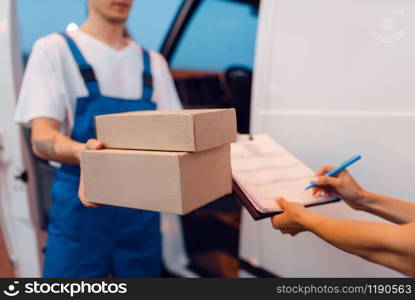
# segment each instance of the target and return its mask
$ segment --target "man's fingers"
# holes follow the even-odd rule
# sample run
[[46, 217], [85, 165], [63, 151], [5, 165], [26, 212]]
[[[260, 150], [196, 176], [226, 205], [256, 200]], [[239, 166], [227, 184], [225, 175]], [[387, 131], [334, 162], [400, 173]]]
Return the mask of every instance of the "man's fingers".
[[95, 208], [99, 207], [99, 205], [88, 201], [83, 191], [83, 186], [78, 193], [78, 197], [80, 201], [85, 207], [90, 208]]
[[88, 208], [97, 208], [101, 205], [93, 203], [86, 201], [82, 203]]
[[[82, 176], [82, 170], [81, 168], [80, 181], [78, 191], [78, 197], [81, 202], [85, 207], [90, 208], [96, 208], [100, 206], [99, 204], [92, 203], [87, 201], [87, 198], [85, 194], [84, 183]], [[104, 148], [104, 144], [101, 142], [95, 139], [89, 139], [86, 144], [86, 148], [89, 150], [98, 150]]]
[[82, 202], [85, 207], [90, 208], [98, 208], [99, 206], [99, 205], [87, 202]]
[[[91, 208], [96, 208], [100, 206], [97, 204], [92, 203], [87, 201], [85, 193], [84, 184], [83, 180], [80, 180], [80, 182], [78, 190], [78, 197], [81, 203], [86, 207]], [[82, 174], [81, 175], [82, 177]]]
[[85, 207], [90, 208], [95, 208], [99, 207], [99, 205], [94, 203], [88, 202], [84, 195], [78, 195], [79, 198], [81, 202]]
[[99, 150], [103, 148], [104, 146], [105, 145], [101, 142], [95, 139], [91, 139], [87, 141], [87, 149], [90, 150]]
[[91, 203], [90, 203], [87, 201], [81, 201], [84, 206], [88, 208], [97, 208], [98, 206], [98, 205]]

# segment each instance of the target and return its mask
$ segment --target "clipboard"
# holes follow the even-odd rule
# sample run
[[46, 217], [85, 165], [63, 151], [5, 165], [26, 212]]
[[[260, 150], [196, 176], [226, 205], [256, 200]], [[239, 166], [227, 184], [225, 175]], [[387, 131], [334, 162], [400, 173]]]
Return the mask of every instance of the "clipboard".
[[[241, 203], [248, 211], [254, 220], [258, 221], [264, 219], [283, 213], [282, 211], [268, 212], [264, 213], [264, 212], [258, 210], [244, 190], [249, 189], [249, 185], [243, 187], [242, 189], [240, 185], [239, 180], [236, 180], [235, 175], [239, 175], [237, 169], [233, 169], [234, 176], [233, 181], [233, 194]], [[258, 137], [269, 144], [266, 144], [270, 147], [275, 147], [284, 153], [285, 157], [288, 157], [297, 161], [302, 171], [306, 172], [308, 174], [313, 172], [287, 151], [280, 145], [267, 136], [263, 135]], [[306, 207], [312, 207], [341, 201], [341, 198], [337, 196], [329, 199], [326, 201], [318, 201], [310, 203], [303, 205]], [[249, 136], [249, 140], [245, 140], [245, 143], [249, 141], [251, 142], [255, 140], [255, 137]], [[268, 165], [268, 158], [264, 158], [267, 160], [261, 163]], [[277, 190], [274, 197], [277, 197], [278, 193]], [[285, 200], [290, 201], [290, 199], [288, 198]], [[234, 166], [238, 166], [238, 162], [237, 164]], [[306, 183], [303, 184], [306, 186]]]
[[[241, 203], [247, 210], [254, 220], [257, 221], [272, 217], [279, 214], [283, 213], [282, 211], [278, 211], [273, 213], [263, 213], [257, 210], [253, 205], [249, 199], [245, 194], [240, 188], [238, 184], [233, 180], [233, 194]], [[306, 208], [311, 207], [323, 205], [331, 203], [341, 202], [339, 201], [343, 200], [339, 197], [337, 197], [326, 202], [312, 203], [314, 204], [305, 205]]]

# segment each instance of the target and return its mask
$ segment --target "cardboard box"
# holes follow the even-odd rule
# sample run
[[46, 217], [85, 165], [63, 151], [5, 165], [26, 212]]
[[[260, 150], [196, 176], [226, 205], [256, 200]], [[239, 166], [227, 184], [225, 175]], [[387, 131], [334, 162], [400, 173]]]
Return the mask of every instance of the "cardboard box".
[[226, 145], [217, 148], [195, 153], [124, 150], [111, 150], [87, 151], [82, 154], [82, 167], [85, 186], [85, 191], [88, 201], [97, 203], [184, 215], [190, 212], [232, 192], [230, 153], [230, 146]]
[[236, 141], [237, 130], [236, 129], [236, 113], [234, 109], [200, 109], [198, 110], [164, 111], [145, 111], [97, 116], [95, 120], [96, 125], [97, 139], [103, 142], [107, 148], [118, 149], [153, 150], [170, 151], [198, 152], [228, 144]]

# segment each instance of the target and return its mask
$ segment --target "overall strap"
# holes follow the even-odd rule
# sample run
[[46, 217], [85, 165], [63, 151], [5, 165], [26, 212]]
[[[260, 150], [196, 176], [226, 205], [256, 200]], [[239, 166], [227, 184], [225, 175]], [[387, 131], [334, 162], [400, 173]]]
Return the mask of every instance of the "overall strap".
[[82, 53], [78, 47], [75, 42], [66, 32], [62, 32], [61, 34], [66, 41], [79, 68], [80, 72], [90, 96], [97, 97], [101, 95], [98, 83], [96, 79], [95, 73], [91, 65], [87, 63], [87, 62]]
[[143, 63], [144, 67], [143, 72], [143, 92], [142, 99], [145, 100], [151, 101], [152, 100], [153, 92], [153, 78], [152, 73], [151, 60], [149, 52], [147, 50], [143, 49]]

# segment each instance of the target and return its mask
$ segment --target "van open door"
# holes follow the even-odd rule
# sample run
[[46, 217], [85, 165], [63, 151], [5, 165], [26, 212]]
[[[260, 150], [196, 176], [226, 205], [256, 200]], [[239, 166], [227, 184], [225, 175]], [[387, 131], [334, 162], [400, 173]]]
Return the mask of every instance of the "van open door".
[[0, 4], [0, 64], [2, 68], [2, 80], [0, 80], [0, 211], [0, 228], [5, 244], [3, 255], [7, 252], [16, 276], [21, 277], [37, 277], [41, 275], [40, 246], [41, 237], [38, 228], [35, 201], [35, 185], [31, 183], [31, 175], [30, 164], [23, 163], [28, 157], [28, 147], [23, 141], [22, 130], [13, 121], [13, 117], [22, 74], [21, 50], [20, 52], [16, 15], [16, 0], [2, 0]]

